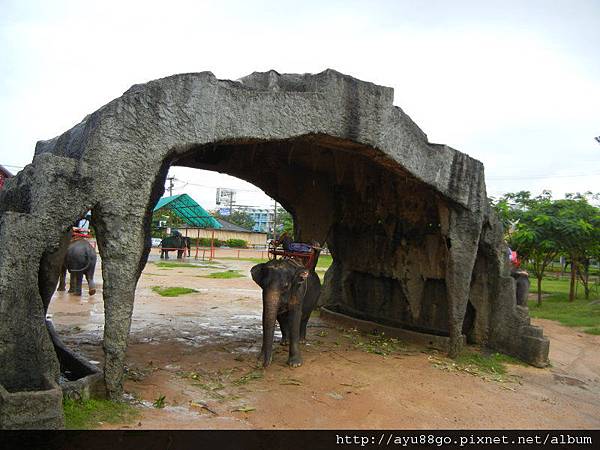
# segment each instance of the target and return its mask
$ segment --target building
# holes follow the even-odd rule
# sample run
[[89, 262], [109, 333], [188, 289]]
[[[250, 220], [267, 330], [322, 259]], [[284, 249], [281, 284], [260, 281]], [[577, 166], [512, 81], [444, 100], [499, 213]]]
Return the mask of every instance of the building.
[[0, 191], [3, 187], [4, 183], [6, 179], [14, 177], [13, 176], [13, 174], [4, 167], [1, 164], [0, 166]]
[[255, 224], [253, 228], [253, 231], [264, 233], [272, 231], [274, 220], [274, 213], [273, 209], [267, 209], [251, 207], [237, 206], [235, 208], [248, 214], [254, 220]]
[[267, 235], [266, 233], [249, 230], [238, 225], [231, 223], [219, 218], [215, 218], [220, 224], [222, 228], [216, 229], [212, 229], [189, 227], [180, 227], [179, 230], [184, 236], [188, 236], [192, 238], [213, 238], [222, 241], [226, 241], [230, 239], [238, 239], [246, 241], [249, 248], [265, 248], [267, 243]]

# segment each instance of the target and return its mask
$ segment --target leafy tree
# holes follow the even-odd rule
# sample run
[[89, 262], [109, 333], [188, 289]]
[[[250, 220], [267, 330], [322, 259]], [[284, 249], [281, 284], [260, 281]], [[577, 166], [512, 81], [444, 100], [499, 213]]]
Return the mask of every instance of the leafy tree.
[[492, 205], [495, 209], [504, 227], [505, 233], [505, 237], [508, 238], [510, 234], [514, 229], [522, 214], [527, 208], [527, 204], [531, 199], [531, 194], [527, 191], [521, 191], [516, 193], [508, 193], [499, 199], [498, 200], [492, 199]]
[[216, 217], [247, 229], [252, 230], [255, 224], [254, 219], [247, 213], [243, 211], [236, 211], [234, 210], [231, 214], [226, 216], [222, 215], [218, 212], [212, 214]]
[[548, 266], [559, 253], [560, 247], [558, 240], [559, 236], [560, 224], [553, 211], [553, 203], [549, 191], [545, 191], [539, 196], [532, 199], [529, 192], [523, 191], [515, 194], [507, 194], [498, 202], [501, 206], [501, 220], [509, 222], [510, 228], [507, 237], [507, 242], [512, 249], [516, 250], [523, 260], [530, 260], [530, 268], [537, 281], [538, 291], [537, 304], [542, 305], [541, 287], [544, 274]]
[[[166, 237], [166, 227], [174, 228], [178, 228], [185, 224], [183, 220], [171, 210], [167, 206], [154, 212], [152, 216], [152, 237], [162, 238]], [[162, 227], [160, 226], [161, 222], [166, 224]]]
[[560, 238], [561, 249], [571, 260], [571, 276], [569, 296], [569, 302], [574, 301], [576, 281], [578, 272], [584, 288], [585, 298], [589, 300], [589, 267], [591, 259], [598, 256], [600, 252], [600, 209], [589, 203], [588, 198], [599, 198], [589, 193], [584, 194], [567, 194], [565, 199], [556, 201], [556, 213], [561, 222]]
[[292, 215], [286, 210], [280, 207], [277, 210], [277, 230], [279, 235], [284, 234], [282, 233], [287, 233], [292, 236], [294, 235], [294, 224]]
[[537, 279], [538, 289], [538, 305], [541, 305], [541, 285], [544, 274], [548, 266], [559, 253], [567, 254], [572, 262], [569, 302], [575, 299], [575, 284], [579, 265], [583, 266], [585, 270], [581, 277], [585, 289], [586, 299], [589, 295], [589, 278], [587, 274], [590, 259], [600, 253], [600, 209], [590, 204], [587, 197], [598, 198], [588, 193], [583, 195], [577, 194], [569, 194], [563, 200], [552, 200], [551, 191], [545, 191], [533, 199], [528, 191], [507, 194], [493, 204], [496, 209], [507, 230], [506, 238], [509, 245], [530, 263], [531, 270]]

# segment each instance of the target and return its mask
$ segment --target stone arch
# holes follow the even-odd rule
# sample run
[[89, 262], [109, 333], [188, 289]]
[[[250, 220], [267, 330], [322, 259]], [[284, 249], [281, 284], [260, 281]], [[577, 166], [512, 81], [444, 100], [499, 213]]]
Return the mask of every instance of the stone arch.
[[[473, 339], [541, 366], [547, 362], [548, 343], [539, 329], [530, 326], [527, 313], [515, 305], [513, 283], [507, 272], [501, 226], [488, 206], [482, 163], [446, 146], [429, 143], [426, 136], [400, 108], [393, 106], [393, 90], [328, 70], [318, 74], [255, 73], [236, 81], [219, 80], [210, 72], [177, 75], [134, 86], [57, 138], [37, 143], [33, 163], [7, 183], [0, 195], [0, 293], [1, 325], [0, 382], [8, 392], [39, 389], [57, 379], [57, 365], [41, 315], [54, 275], [47, 269], [60, 248], [65, 228], [88, 207], [93, 209], [103, 267], [105, 314], [104, 348], [106, 357], [104, 373], [108, 394], [120, 396], [125, 348], [131, 320], [135, 287], [149, 251], [149, 222], [151, 209], [163, 192], [168, 167], [174, 164], [220, 171], [246, 179], [279, 200], [295, 215], [300, 239], [327, 240], [335, 260], [326, 276], [322, 302], [347, 314], [422, 331], [449, 335], [449, 355], [457, 355], [463, 342], [462, 329], [469, 300], [476, 311]], [[9, 325], [14, 320], [32, 325], [24, 332]]]

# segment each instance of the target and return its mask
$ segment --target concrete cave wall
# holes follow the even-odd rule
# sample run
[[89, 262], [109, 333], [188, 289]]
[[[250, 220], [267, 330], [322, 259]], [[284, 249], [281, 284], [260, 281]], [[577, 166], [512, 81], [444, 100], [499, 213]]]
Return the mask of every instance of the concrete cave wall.
[[150, 210], [163, 193], [166, 174], [171, 164], [221, 171], [248, 180], [276, 198], [295, 216], [297, 239], [327, 241], [335, 260], [325, 279], [321, 303], [338, 312], [391, 325], [449, 337], [449, 353], [456, 356], [466, 334], [469, 340], [519, 357], [539, 367], [547, 364], [548, 342], [540, 328], [530, 326], [527, 309], [516, 306], [514, 281], [508, 274], [501, 226], [488, 205], [482, 163], [446, 146], [428, 143], [426, 136], [400, 108], [393, 106], [393, 90], [328, 70], [317, 75], [255, 73], [236, 81], [218, 80], [210, 72], [176, 75], [133, 87], [60, 136], [37, 144], [33, 161], [0, 191], [0, 427], [60, 427], [62, 423], [58, 362], [43, 319], [59, 276], [55, 266], [65, 249], [65, 234], [74, 221], [91, 208], [101, 256], [105, 310], [104, 346], [105, 356], [104, 377], [108, 396], [118, 399], [122, 392], [123, 367], [136, 285], [150, 248]]

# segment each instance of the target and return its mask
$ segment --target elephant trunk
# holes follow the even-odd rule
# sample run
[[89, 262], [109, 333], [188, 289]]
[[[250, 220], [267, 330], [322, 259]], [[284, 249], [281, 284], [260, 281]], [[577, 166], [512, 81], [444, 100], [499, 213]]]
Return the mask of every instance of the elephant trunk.
[[272, 355], [275, 325], [279, 306], [280, 296], [280, 292], [272, 290], [263, 291], [263, 342], [262, 347], [263, 367], [270, 366]]

